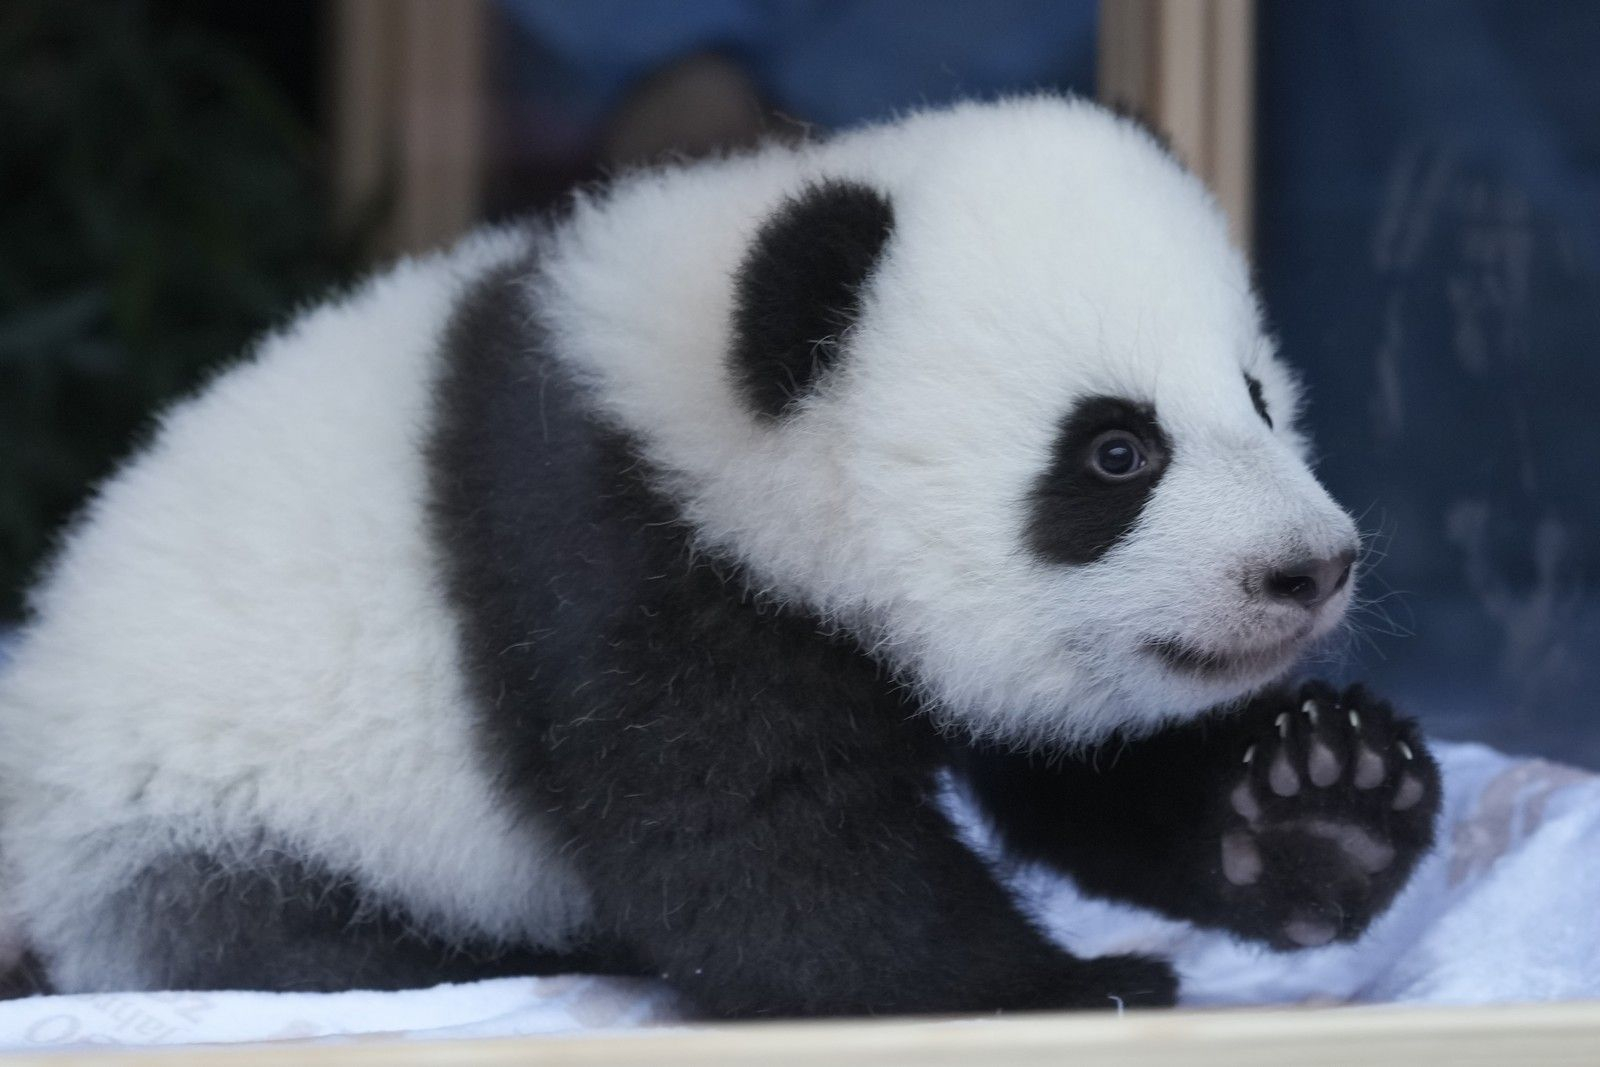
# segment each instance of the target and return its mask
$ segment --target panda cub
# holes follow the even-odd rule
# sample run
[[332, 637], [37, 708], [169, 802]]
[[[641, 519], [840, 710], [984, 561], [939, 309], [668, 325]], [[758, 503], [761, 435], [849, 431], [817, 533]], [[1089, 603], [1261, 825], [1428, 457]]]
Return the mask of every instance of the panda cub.
[[1264, 333], [1246, 270], [1208, 193], [1137, 126], [1081, 101], [1039, 97], [929, 111], [815, 143], [636, 173], [578, 196], [562, 218], [478, 235], [445, 255], [410, 261], [296, 320], [163, 419], [150, 444], [100, 490], [33, 596], [33, 617], [0, 684], [0, 904], [56, 990], [397, 988], [494, 975], [583, 969], [659, 976], [710, 1016], [983, 1011], [1173, 1003], [1177, 980], [1166, 961], [1129, 956], [1081, 960], [1047, 939], [956, 835], [934, 796], [954, 766], [1015, 852], [1056, 865], [1088, 890], [1286, 949], [1354, 939], [1391, 900], [1430, 844], [1440, 792], [1435, 765], [1411, 725], [1364, 691], [1280, 684], [1300, 653], [1339, 624], [1350, 598], [1357, 529], [1307, 469], [1294, 384]]

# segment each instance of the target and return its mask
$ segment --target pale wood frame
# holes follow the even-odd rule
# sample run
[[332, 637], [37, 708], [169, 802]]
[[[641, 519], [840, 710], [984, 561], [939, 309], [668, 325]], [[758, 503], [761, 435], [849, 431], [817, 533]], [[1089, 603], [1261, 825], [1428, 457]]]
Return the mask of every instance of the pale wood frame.
[[333, 1045], [292, 1043], [135, 1050], [105, 1050], [11, 1055], [0, 1061], [20, 1067], [154, 1067], [158, 1065], [215, 1064], [219, 1067], [496, 1067], [712, 1067], [757, 1064], [761, 1067], [935, 1067], [958, 1064], [1017, 1067], [1416, 1067], [1421, 1063], [1460, 1067], [1591, 1067], [1600, 1062], [1600, 1002], [1525, 1006], [1407, 1009], [1384, 1007], [1295, 1010], [1137, 1012], [1120, 1019], [1109, 1015], [1045, 1015], [999, 1020], [929, 1021], [890, 1020], [797, 1024], [727, 1024], [674, 1032], [641, 1030], [618, 1036], [559, 1036], [428, 1042], [362, 1041]]
[[1177, 154], [1211, 186], [1229, 216], [1236, 242], [1248, 250], [1253, 235], [1255, 70], [1254, 66], [1255, 0], [1101, 0], [1097, 84], [1100, 98], [1136, 112], [1168, 135]]
[[374, 243], [380, 255], [424, 251], [449, 243], [477, 220], [484, 178], [489, 11], [486, 0], [337, 0], [333, 7], [332, 60], [330, 64], [335, 187], [343, 218], [360, 218], [374, 198], [386, 198], [388, 208]]

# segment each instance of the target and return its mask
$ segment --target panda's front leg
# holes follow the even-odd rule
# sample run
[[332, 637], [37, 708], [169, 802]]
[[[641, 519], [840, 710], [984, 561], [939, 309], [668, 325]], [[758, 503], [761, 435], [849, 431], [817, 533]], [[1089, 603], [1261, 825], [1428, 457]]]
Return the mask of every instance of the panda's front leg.
[[[963, 1013], [1171, 1006], [1178, 982], [1167, 961], [1131, 955], [1078, 959], [1054, 944], [1028, 920], [980, 862], [941, 827], [915, 819], [856, 823], [857, 812], [838, 811], [826, 839], [795, 824], [776, 825], [765, 815], [734, 841], [713, 832], [670, 857], [655, 851], [634, 857], [636, 866], [599, 896], [599, 918], [700, 1013], [728, 1018]], [[758, 853], [747, 839], [752, 835], [763, 842]]]
[[1260, 696], [1238, 712], [1213, 717], [1076, 759], [1046, 760], [988, 750], [973, 750], [968, 766], [975, 791], [1011, 848], [1064, 869], [1088, 892], [1129, 901], [1286, 950], [1354, 940], [1387, 908], [1432, 844], [1441, 794], [1438, 767], [1412, 724], [1358, 686], [1339, 692], [1321, 682]]
[[[613, 789], [596, 775], [593, 790], [574, 779], [561, 789], [559, 814], [574, 836], [573, 859], [591, 884], [594, 933], [676, 988], [694, 1012], [719, 1017], [920, 1014], [1171, 1005], [1178, 985], [1169, 963], [1141, 956], [1078, 959], [1054, 944], [1025, 916], [978, 858], [960, 843], [930, 794], [889, 767], [818, 749], [822, 763], [807, 765], [799, 751], [777, 752], [773, 739], [727, 763], [704, 758], [683, 722], [671, 721], [666, 751], [636, 754], [681, 775], [664, 789], [630, 768]], [[608, 747], [609, 764], [634, 763], [621, 741]]]
[[1136, 956], [1078, 959], [1050, 941], [1024, 914], [979, 858], [962, 843], [935, 799], [942, 746], [869, 660], [839, 643], [820, 641], [807, 621], [756, 616], [738, 636], [749, 656], [706, 656], [720, 649], [715, 604], [689, 619], [664, 604], [655, 619], [640, 614], [660, 648], [681, 636], [687, 644], [662, 660], [672, 673], [654, 684], [617, 670], [582, 691], [597, 708], [553, 727], [528, 799], [545, 823], [572, 843], [563, 851], [588, 885], [592, 936], [676, 987], [696, 1012], [721, 1017], [942, 1013], [1170, 1005], [1177, 982], [1167, 962]]

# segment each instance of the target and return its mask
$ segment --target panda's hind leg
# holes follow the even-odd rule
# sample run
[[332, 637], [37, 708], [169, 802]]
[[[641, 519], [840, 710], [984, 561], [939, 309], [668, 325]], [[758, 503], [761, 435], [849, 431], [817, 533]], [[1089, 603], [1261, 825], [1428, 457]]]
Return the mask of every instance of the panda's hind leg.
[[522, 947], [446, 940], [422, 931], [400, 911], [365, 902], [351, 880], [281, 851], [256, 846], [245, 853], [178, 852], [150, 862], [122, 887], [108, 896], [78, 925], [85, 938], [50, 963], [52, 984], [64, 991], [115, 990], [247, 990], [324, 992], [351, 989], [391, 990], [494, 977], [610, 968], [593, 956], [555, 953]]

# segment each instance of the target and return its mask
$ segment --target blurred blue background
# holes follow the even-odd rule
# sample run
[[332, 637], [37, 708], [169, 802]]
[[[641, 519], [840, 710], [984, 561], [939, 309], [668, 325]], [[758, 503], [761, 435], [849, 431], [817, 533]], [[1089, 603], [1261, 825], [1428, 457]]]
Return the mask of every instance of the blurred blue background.
[[[1600, 75], [1600, 4], [1477, 0], [1265, 0], [1259, 4], [1255, 261], [1272, 326], [1310, 386], [1310, 419], [1323, 477], [1373, 537], [1356, 637], [1319, 671], [1374, 681], [1439, 733], [1600, 767], [1600, 728], [1591, 697], [1600, 682], [1600, 597], [1594, 547], [1600, 534], [1600, 389]], [[29, 193], [0, 203], [0, 617], [18, 618], [22, 583], [86, 485], [127, 447], [150, 408], [187, 386], [298, 300], [362, 267], [359, 224], [322, 215], [329, 130], [325, 73], [306, 57], [327, 56], [328, 6], [304, 0], [226, 5], [12, 1], [0, 13], [0, 128], [26, 135], [26, 153], [0, 151], [0, 178]], [[1093, 93], [1097, 2], [914, 3], [909, 0], [713, 0], [692, 4], [499, 0], [493, 4], [483, 214], [497, 217], [551, 206], [574, 184], [663, 151], [697, 152], [849, 124], [922, 103], [1038, 88]], [[181, 184], [196, 159], [227, 180]], [[165, 248], [197, 249], [195, 263], [175, 261]], [[49, 243], [28, 225], [51, 219]], [[85, 157], [84, 130], [104, 132]]]
[[543, 84], [558, 86], [582, 121], [598, 125], [640, 79], [686, 55], [707, 51], [723, 53], [747, 68], [759, 91], [781, 110], [826, 128], [877, 118], [906, 106], [1036, 87], [1093, 92], [1097, 3], [1092, 0], [989, 0], [981, 5], [893, 0], [850, 2], [806, 0], [705, 0], [692, 4], [643, 7], [635, 0], [605, 0], [578, 5], [552, 0], [502, 0], [501, 9], [517, 33], [506, 43], [513, 51], [509, 64], [523, 72], [537, 70]]
[[1600, 103], [1600, 5], [1499, 0], [1296, 0], [1262, 5], [1259, 44], [1258, 275], [1284, 353], [1306, 373], [1323, 478], [1376, 536], [1378, 563], [1364, 591], [1379, 602], [1359, 618], [1368, 638], [1353, 648], [1348, 672], [1373, 678], [1442, 733], [1600, 766], [1600, 607], [1595, 548], [1600, 536]]

